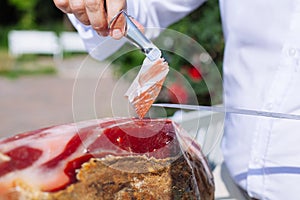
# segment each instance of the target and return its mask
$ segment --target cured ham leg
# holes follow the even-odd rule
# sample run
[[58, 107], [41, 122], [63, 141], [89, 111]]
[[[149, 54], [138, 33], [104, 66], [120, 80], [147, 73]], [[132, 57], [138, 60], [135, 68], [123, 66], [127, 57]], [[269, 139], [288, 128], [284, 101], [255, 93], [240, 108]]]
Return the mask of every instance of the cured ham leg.
[[[209, 199], [213, 198], [214, 185], [210, 171], [198, 145], [193, 142], [187, 135], [181, 134], [182, 130], [170, 120], [162, 119], [136, 119], [121, 118], [117, 119], [104, 119], [87, 121], [64, 125], [55, 126], [17, 135], [9, 138], [0, 139], [0, 199], [83, 199], [141, 199], [145, 197], [149, 199], [159, 196], [163, 199], [173, 199], [174, 195], [178, 195], [190, 197], [197, 197], [197, 195], [204, 195]], [[174, 178], [185, 169], [182, 175], [183, 181], [177, 180], [174, 187]], [[183, 189], [188, 191], [180, 193]], [[178, 187], [178, 192], [173, 190]], [[193, 167], [197, 163], [197, 168]], [[201, 191], [205, 187], [205, 192]]]

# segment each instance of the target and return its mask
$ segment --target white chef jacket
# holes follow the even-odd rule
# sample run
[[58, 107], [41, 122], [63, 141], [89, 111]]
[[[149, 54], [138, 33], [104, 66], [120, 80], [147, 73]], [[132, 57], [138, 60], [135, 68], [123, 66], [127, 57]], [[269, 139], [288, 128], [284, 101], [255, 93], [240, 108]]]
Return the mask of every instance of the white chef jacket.
[[[300, 0], [248, 0], [244, 1], [238, 0], [220, 0], [220, 8], [225, 39], [225, 53], [223, 66], [224, 78], [224, 106], [296, 114], [300, 114]], [[224, 136], [222, 143], [222, 148], [225, 161], [235, 182], [252, 197], [260, 199], [282, 200], [287, 199], [300, 199], [299, 187], [300, 181], [300, 121], [259, 117], [252, 117], [233, 114], [226, 114]], [[204, 1], [200, 0], [128, 0], [128, 12], [146, 27], [165, 27], [181, 18], [199, 6]], [[73, 23], [83, 38], [89, 50], [104, 39], [87, 27], [80, 24], [70, 17]], [[93, 56], [101, 60], [104, 56], [103, 52]], [[114, 49], [110, 48], [111, 52], [105, 52], [110, 54], [119, 47]], [[120, 46], [125, 41], [119, 41]]]

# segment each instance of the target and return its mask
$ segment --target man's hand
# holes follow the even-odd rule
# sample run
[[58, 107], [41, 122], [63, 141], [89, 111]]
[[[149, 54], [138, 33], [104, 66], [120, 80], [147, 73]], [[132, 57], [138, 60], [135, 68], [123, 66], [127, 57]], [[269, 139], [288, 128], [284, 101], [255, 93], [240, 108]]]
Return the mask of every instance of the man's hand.
[[121, 10], [126, 8], [126, 0], [54, 0], [55, 5], [61, 10], [65, 13], [73, 13], [79, 21], [86, 25], [90, 25], [97, 31], [99, 35], [103, 36], [107, 36], [109, 35], [116, 39], [120, 39], [124, 35], [125, 19], [123, 15], [120, 15], [111, 25], [110, 30], [108, 25], [112, 18]]

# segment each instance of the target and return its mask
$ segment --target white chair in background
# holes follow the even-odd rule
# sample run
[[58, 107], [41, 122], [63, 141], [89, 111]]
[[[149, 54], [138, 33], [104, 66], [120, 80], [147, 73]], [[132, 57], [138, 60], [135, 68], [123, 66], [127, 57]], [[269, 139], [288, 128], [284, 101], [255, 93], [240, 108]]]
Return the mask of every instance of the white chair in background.
[[13, 30], [8, 33], [8, 42], [9, 52], [13, 57], [17, 57], [26, 54], [38, 54], [53, 55], [54, 59], [60, 58], [61, 56], [61, 49], [58, 38], [55, 32], [49, 31], [24, 30]]
[[65, 52], [69, 52], [80, 53], [87, 52], [83, 42], [78, 33], [76, 32], [61, 32], [59, 36], [59, 42], [61, 46], [62, 51]]

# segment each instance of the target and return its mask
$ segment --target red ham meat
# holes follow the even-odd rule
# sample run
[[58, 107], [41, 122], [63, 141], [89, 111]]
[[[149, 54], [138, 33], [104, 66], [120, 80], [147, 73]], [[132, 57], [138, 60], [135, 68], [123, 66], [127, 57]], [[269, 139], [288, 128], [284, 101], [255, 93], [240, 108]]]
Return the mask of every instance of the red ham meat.
[[[76, 192], [82, 190], [86, 193], [83, 199], [140, 199], [138, 193], [143, 192], [151, 198], [166, 194], [153, 194], [161, 190], [154, 188], [154, 191], [150, 191], [153, 185], [148, 187], [145, 183], [149, 180], [154, 183], [149, 177], [159, 179], [166, 177], [164, 181], [170, 183], [170, 188], [169, 199], [173, 199], [177, 194], [184, 199], [187, 194], [194, 197], [189, 199], [213, 199], [214, 184], [210, 170], [199, 146], [178, 126], [168, 119], [142, 119], [120, 118], [114, 119], [106, 118], [50, 127], [5, 138], [0, 140], [0, 199], [76, 199]], [[83, 190], [79, 183], [84, 182], [82, 177], [88, 177], [85, 172], [79, 172], [83, 170], [92, 170], [92, 177], [98, 176], [95, 182], [86, 184]], [[183, 190], [178, 183], [190, 181], [189, 185], [181, 186], [187, 190], [181, 193], [173, 189]], [[173, 181], [180, 176], [181, 170], [184, 181]], [[94, 169], [100, 167], [102, 174], [96, 173]], [[107, 183], [111, 176], [113, 180]], [[93, 191], [91, 195], [88, 195], [89, 191]], [[108, 178], [104, 176], [110, 174]], [[91, 177], [86, 180], [91, 181]], [[106, 190], [102, 189], [105, 185]], [[165, 187], [162, 191], [166, 191]]]

